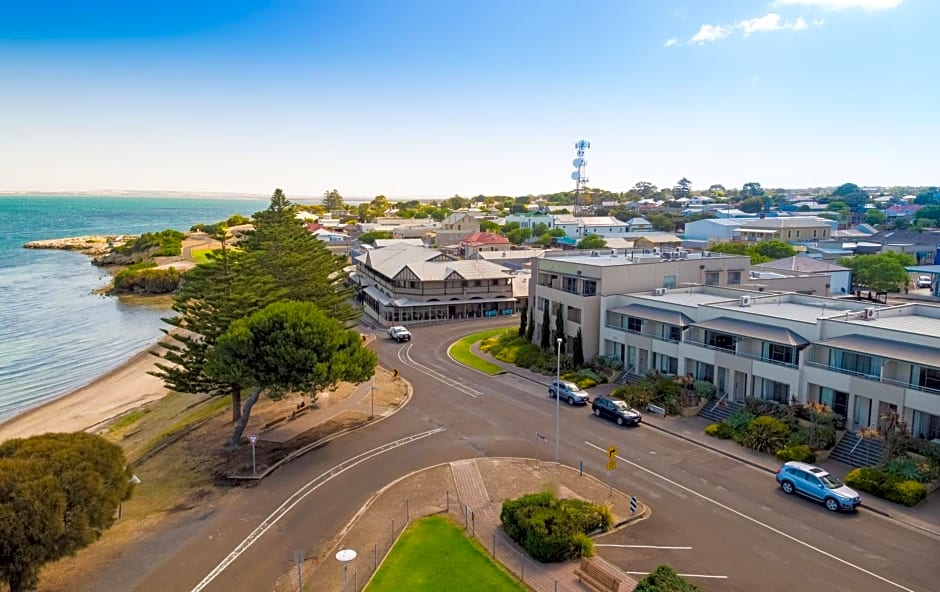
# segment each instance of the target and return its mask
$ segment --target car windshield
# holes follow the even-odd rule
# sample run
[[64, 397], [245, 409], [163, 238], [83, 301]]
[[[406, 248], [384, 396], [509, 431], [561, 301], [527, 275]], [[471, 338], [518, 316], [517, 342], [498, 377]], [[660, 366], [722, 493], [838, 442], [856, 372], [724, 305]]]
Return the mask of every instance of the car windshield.
[[837, 489], [843, 486], [841, 481], [830, 475], [825, 475], [819, 476], [825, 486], [829, 489]]
[[562, 386], [567, 388], [569, 391], [574, 392], [581, 392], [581, 389], [576, 384], [572, 383], [563, 383]]
[[632, 411], [630, 407], [624, 401], [618, 400], [614, 400], [612, 401], [615, 407], [622, 411]]

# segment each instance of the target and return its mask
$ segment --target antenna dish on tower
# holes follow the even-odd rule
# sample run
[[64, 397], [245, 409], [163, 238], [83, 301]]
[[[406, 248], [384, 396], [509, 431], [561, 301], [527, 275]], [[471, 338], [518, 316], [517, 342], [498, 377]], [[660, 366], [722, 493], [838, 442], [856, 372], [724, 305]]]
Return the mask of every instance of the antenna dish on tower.
[[575, 171], [571, 173], [571, 179], [577, 181], [575, 182], [580, 182], [580, 175], [579, 171]]
[[572, 165], [576, 168], [580, 168], [581, 166], [586, 165], [586, 160], [582, 158], [577, 158], [572, 161]]
[[576, 182], [575, 195], [575, 199], [573, 208], [573, 212], [576, 216], [580, 210], [580, 195], [588, 179], [585, 175], [586, 160], [583, 158], [585, 154], [585, 150], [590, 148], [590, 143], [584, 140], [580, 140], [575, 145], [577, 157], [572, 161], [572, 165], [577, 169], [569, 176]]

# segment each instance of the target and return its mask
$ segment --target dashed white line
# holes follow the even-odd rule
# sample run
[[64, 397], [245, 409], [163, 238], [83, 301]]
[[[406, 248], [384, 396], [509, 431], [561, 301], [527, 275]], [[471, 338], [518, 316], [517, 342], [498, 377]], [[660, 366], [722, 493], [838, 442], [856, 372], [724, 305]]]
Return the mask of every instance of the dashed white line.
[[327, 482], [360, 464], [399, 447], [438, 433], [444, 431], [443, 426], [429, 431], [416, 434], [387, 443], [348, 459], [319, 475], [300, 488], [286, 500], [276, 509], [253, 531], [200, 582], [193, 588], [191, 592], [200, 592], [204, 589], [235, 560], [246, 551], [264, 534], [305, 498]]
[[[691, 574], [686, 574], [676, 574], [681, 577], [698, 578], [721, 579], [728, 579], [728, 576], [722, 575]], [[639, 575], [644, 576], [649, 575], [650, 572], [628, 571], [624, 573], [628, 575]]]
[[[847, 566], [906, 592], [917, 592], [911, 589], [823, 550], [743, 513], [694, 490], [618, 455], [617, 457], [625, 463], [645, 472], [689, 493], [715, 505], [746, 520], [773, 532], [785, 538]], [[606, 452], [606, 449], [586, 441], [585, 444], [599, 451]]]
[[667, 546], [645, 545], [614, 544], [595, 544], [595, 547], [631, 548], [638, 549], [676, 550], [692, 550], [692, 546]]

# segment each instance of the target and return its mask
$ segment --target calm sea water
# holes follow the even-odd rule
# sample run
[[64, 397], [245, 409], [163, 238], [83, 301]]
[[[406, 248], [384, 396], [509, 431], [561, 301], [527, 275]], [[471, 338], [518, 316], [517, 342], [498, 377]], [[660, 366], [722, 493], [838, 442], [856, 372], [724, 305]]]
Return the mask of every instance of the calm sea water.
[[94, 294], [109, 282], [108, 273], [92, 265], [88, 256], [73, 252], [24, 249], [22, 244], [34, 240], [96, 234], [135, 234], [172, 228], [185, 231], [198, 222], [214, 223], [237, 213], [248, 216], [267, 207], [267, 199], [56, 196], [0, 196], [0, 421], [73, 391], [115, 368], [159, 339], [168, 309]]

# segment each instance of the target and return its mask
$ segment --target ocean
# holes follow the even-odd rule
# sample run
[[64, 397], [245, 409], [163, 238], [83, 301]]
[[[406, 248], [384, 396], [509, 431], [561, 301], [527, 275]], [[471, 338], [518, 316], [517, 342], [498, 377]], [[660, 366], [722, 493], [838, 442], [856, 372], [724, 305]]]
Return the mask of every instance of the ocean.
[[109, 283], [109, 273], [92, 265], [88, 256], [73, 251], [22, 249], [28, 241], [98, 234], [138, 234], [170, 228], [185, 231], [198, 222], [215, 223], [236, 214], [248, 216], [267, 207], [268, 199], [179, 197], [129, 197], [0, 195], [0, 421], [76, 390], [117, 367], [161, 338], [162, 319], [173, 314], [165, 305], [155, 306], [142, 299], [126, 300], [94, 293]]

